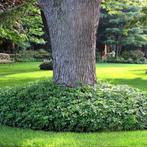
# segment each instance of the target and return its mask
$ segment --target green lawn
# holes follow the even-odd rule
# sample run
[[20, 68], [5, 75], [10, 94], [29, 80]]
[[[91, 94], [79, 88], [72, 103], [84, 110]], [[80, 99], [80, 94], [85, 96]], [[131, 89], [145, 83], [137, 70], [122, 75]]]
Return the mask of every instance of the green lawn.
[[[27, 130], [12, 128], [8, 127], [0, 126], [0, 147], [147, 147], [147, 131], [123, 132], [117, 132], [107, 133], [109, 132], [101, 133], [88, 133], [90, 134], [84, 133], [59, 133], [47, 132]], [[97, 64], [97, 78], [115, 84], [127, 84], [133, 87], [139, 88], [147, 93], [147, 75], [145, 75], [145, 70], [147, 69], [147, 65], [143, 65], [111, 64]], [[25, 84], [28, 82], [40, 79], [48, 78], [52, 78], [52, 71], [39, 71], [39, 63], [15, 63], [17, 64], [4, 65], [0, 65], [0, 87], [19, 85]]]
[[97, 64], [97, 78], [100, 79], [107, 81], [113, 84], [126, 84], [133, 87], [138, 88], [141, 90], [145, 91], [147, 94], [147, 74], [145, 74], [145, 72], [147, 69], [147, 64], [142, 65], [134, 64]]
[[[127, 84], [133, 87], [135, 87], [147, 92], [147, 74], [145, 74], [145, 70], [147, 70], [147, 65], [139, 65], [131, 64], [133, 65], [127, 64], [97, 64], [97, 78], [105, 81], [109, 81], [110, 83], [117, 84]], [[27, 82], [28, 82], [40, 79], [49, 78], [47, 77], [51, 78], [52, 76], [52, 71], [40, 71], [39, 68], [39, 63], [33, 62], [35, 63], [20, 63], [5, 65], [0, 65], [0, 87], [8, 86], [12, 86], [26, 83]]]
[[35, 62], [31, 62], [29, 63], [21, 63], [9, 64], [5, 65], [7, 64], [0, 65], [0, 87], [11, 86], [23, 84], [36, 80], [45, 78], [52, 77], [52, 71], [40, 71], [39, 66], [40, 63]]
[[49, 132], [35, 131], [24, 129], [26, 130], [13, 128], [5, 127], [1, 126], [0, 129], [0, 147], [147, 147], [147, 131], [124, 132], [115, 132], [95, 133], [57, 133]]

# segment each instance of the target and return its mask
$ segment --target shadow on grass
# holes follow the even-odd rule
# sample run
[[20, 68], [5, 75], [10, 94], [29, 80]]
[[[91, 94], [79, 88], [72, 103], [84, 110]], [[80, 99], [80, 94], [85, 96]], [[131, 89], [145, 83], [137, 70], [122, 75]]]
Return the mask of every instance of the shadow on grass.
[[113, 84], [119, 84], [128, 85], [132, 87], [137, 88], [146, 92], [147, 94], [147, 80], [142, 79], [142, 78], [128, 79], [123, 79], [121, 78], [117, 79], [119, 78], [115, 79], [108, 78], [106, 79], [105, 80]]
[[33, 62], [35, 63], [31, 63], [27, 62], [29, 63], [17, 63], [9, 65], [10, 64], [0, 64], [0, 76], [7, 76], [13, 74], [18, 74], [20, 73], [33, 72], [41, 70], [39, 68], [39, 64], [41, 63], [37, 63]]
[[15, 78], [7, 78], [6, 80], [4, 79], [0, 79], [0, 88], [8, 87], [21, 86], [25, 85], [31, 82], [34, 82], [40, 80], [44, 80], [53, 79], [49, 77], [40, 77], [42, 78], [38, 77], [33, 77], [31, 78], [22, 78], [24, 79], [20, 78], [15, 79], [17, 78], [13, 79]]
[[33, 69], [28, 71], [27, 70], [23, 70], [19, 71], [21, 70], [15, 70], [14, 72], [8, 71], [10, 72], [0, 74], [0, 78], [1, 77], [9, 76], [17, 74], [22, 74], [32, 72], [38, 72], [42, 70], [36, 69], [35, 70]]
[[133, 70], [128, 70], [134, 73], [133, 74], [140, 76], [146, 76], [147, 77], [146, 71], [147, 73], [147, 68], [143, 69]]

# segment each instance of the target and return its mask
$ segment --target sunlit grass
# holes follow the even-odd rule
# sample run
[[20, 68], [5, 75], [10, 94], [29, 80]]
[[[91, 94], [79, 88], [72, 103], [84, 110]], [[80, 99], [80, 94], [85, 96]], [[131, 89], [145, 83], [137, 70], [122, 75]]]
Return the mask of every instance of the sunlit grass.
[[132, 64], [97, 64], [97, 78], [103, 80], [108, 81], [113, 84], [126, 84], [133, 87], [138, 88], [143, 91], [147, 92], [147, 74], [145, 74], [145, 72], [147, 69], [147, 64], [142, 65]]
[[23, 84], [25, 84], [25, 83], [33, 81], [47, 78], [51, 78], [53, 73], [51, 72], [53, 71], [40, 71], [39, 67], [40, 63], [38, 62], [32, 62], [28, 63], [19, 63], [7, 65], [6, 64], [0, 65], [0, 87], [11, 86]]
[[[147, 74], [145, 74], [145, 72], [147, 69], [147, 65], [127, 64], [97, 64], [97, 79], [103, 80], [115, 84], [128, 84], [128, 85], [133, 87], [138, 88], [146, 92], [147, 92]], [[35, 62], [29, 63], [20, 63], [5, 65], [0, 65], [0, 87], [8, 86], [12, 86], [22, 84], [33, 81], [46, 78], [52, 78], [53, 73], [51, 72], [53, 71], [40, 71], [39, 69], [39, 65], [40, 63]]]
[[95, 133], [58, 133], [38, 131], [34, 131], [26, 129], [20, 129], [12, 128], [1, 126], [0, 129], [0, 147], [146, 147], [147, 145], [147, 131], [143, 131], [125, 132], [115, 132]]

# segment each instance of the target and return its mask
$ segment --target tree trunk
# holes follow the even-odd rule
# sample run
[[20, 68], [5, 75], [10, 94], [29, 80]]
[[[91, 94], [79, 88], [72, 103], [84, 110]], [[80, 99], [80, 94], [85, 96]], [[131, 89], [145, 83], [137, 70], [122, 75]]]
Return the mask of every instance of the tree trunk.
[[74, 87], [81, 83], [83, 84], [94, 85], [96, 82], [95, 60], [96, 38], [96, 34], [99, 18], [99, 10], [100, 0], [39, 0], [39, 4], [43, 11], [45, 15], [47, 21], [50, 34], [52, 50], [54, 67], [54, 81], [58, 84], [65, 86]]

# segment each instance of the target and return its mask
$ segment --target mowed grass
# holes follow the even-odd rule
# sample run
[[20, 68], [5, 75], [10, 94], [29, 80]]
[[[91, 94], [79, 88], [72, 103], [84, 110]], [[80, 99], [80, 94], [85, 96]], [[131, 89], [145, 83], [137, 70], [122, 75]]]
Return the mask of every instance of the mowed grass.
[[97, 78], [102, 80], [107, 81], [110, 83], [115, 84], [123, 84], [128, 85], [135, 88], [140, 88], [138, 89], [142, 90], [147, 93], [147, 74], [144, 73], [147, 71], [147, 64], [97, 64]]
[[0, 64], [0, 87], [10, 86], [26, 84], [27, 82], [31, 82], [37, 80], [48, 78], [51, 78], [53, 74], [52, 71], [41, 71], [39, 68], [40, 63], [38, 62], [26, 62], [28, 63], [23, 63], [7, 64]]
[[[146, 65], [128, 64], [98, 64], [96, 65], [97, 69], [97, 79], [99, 80], [107, 81], [113, 84], [126, 84], [133, 87], [138, 88], [141, 90], [145, 91], [147, 94], [147, 74], [145, 74], [145, 72], [147, 69], [147, 63]], [[0, 65], [0, 87], [11, 86], [18, 85], [37, 80], [42, 79], [48, 78], [52, 78], [53, 73], [51, 72], [53, 71], [40, 71], [39, 67], [40, 63], [38, 62], [27, 62], [29, 63], [24, 63], [6, 64]]]
[[[50, 132], [36, 131], [25, 129], [20, 129], [2, 126], [0, 126], [0, 147], [147, 147], [147, 131], [143, 131], [121, 132], [114, 132], [92, 133], [60, 133]], [[97, 64], [97, 78], [101, 80], [107, 81], [114, 84], [127, 84], [133, 87], [135, 87], [147, 92], [147, 75], [145, 75], [145, 70], [147, 69], [147, 65], [138, 65], [116, 64]], [[52, 78], [52, 71], [39, 71], [39, 63], [32, 62], [34, 63], [19, 63], [7, 65], [0, 65], [0, 88], [7, 86], [22, 85], [32, 81], [49, 78]]]
[[0, 147], [147, 147], [147, 131], [143, 131], [125, 132], [113, 132], [93, 133], [60, 133], [50, 132], [36, 131], [12, 128], [1, 126], [0, 129]]

